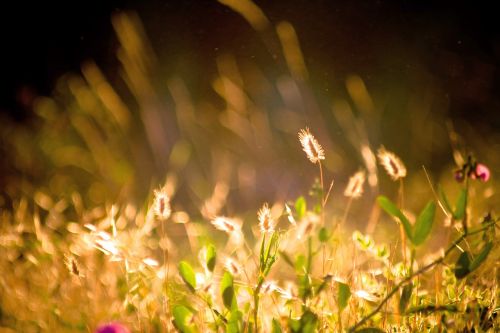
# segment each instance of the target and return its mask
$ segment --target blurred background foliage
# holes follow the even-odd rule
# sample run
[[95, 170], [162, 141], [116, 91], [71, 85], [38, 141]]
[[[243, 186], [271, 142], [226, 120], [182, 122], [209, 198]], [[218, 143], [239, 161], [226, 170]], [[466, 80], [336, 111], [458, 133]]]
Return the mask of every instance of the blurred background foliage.
[[[455, 159], [471, 152], [493, 171], [492, 182], [480, 186], [481, 196], [491, 198], [485, 208], [490, 210], [499, 199], [496, 189], [500, 159], [498, 68], [500, 45], [486, 9], [419, 4], [300, 2], [287, 4], [223, 0], [216, 2], [179, 2], [111, 3], [92, 14], [97, 5], [90, 4], [73, 18], [84, 26], [80, 48], [68, 43], [69, 50], [85, 49], [82, 55], [70, 57], [66, 63], [81, 63], [81, 68], [64, 74], [54, 70], [44, 76], [59, 75], [50, 92], [38, 93], [30, 86], [16, 85], [16, 104], [4, 103], [1, 119], [0, 205], [10, 207], [17, 198], [26, 197], [74, 200], [75, 192], [88, 207], [128, 201], [141, 205], [156, 188], [166, 183], [174, 197], [174, 209], [200, 213], [209, 201], [217, 212], [231, 214], [257, 208], [261, 202], [290, 200], [307, 191], [317, 173], [302, 155], [296, 137], [298, 130], [308, 125], [325, 148], [328, 178], [335, 178], [333, 208], [346, 205], [340, 194], [350, 174], [368, 166], [371, 154], [381, 145], [399, 154], [409, 168], [408, 202], [411, 207], [421, 205], [431, 192], [421, 165], [425, 165], [432, 179], [455, 193], [459, 188], [451, 183]], [[360, 226], [380, 188], [396, 194], [396, 186], [382, 176], [378, 182], [372, 178], [371, 189], [354, 210], [360, 214]], [[38, 42], [39, 54], [31, 54], [54, 68], [62, 53], [53, 45], [61, 35], [56, 34]], [[59, 29], [71, 20], [69, 13], [53, 25]], [[27, 18], [36, 21], [51, 8], [37, 14], [32, 10]], [[51, 33], [51, 25], [41, 30]]]

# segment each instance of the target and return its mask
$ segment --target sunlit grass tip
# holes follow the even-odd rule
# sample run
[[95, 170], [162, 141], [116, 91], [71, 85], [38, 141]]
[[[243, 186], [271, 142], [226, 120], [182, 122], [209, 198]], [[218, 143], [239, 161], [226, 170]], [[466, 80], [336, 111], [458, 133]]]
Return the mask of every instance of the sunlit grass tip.
[[324, 160], [325, 158], [324, 150], [323, 149], [314, 136], [310, 133], [309, 128], [306, 127], [305, 129], [301, 129], [298, 134], [299, 140], [302, 146], [303, 150], [306, 154], [307, 158], [314, 164], [318, 163], [320, 160]]
[[169, 218], [172, 212], [170, 204], [170, 199], [165, 189], [160, 189], [162, 190], [155, 190], [154, 193], [155, 196], [153, 209], [156, 217], [157, 216], [160, 220], [165, 220]]
[[240, 275], [242, 273], [243, 269], [239, 262], [230, 257], [227, 257], [224, 264], [224, 268], [234, 276], [236, 277]]
[[275, 221], [272, 216], [271, 211], [267, 203], [264, 203], [264, 204], [258, 212], [258, 214], [259, 226], [262, 233], [271, 233], [274, 231], [276, 222]]
[[407, 173], [406, 168], [401, 159], [392, 152], [387, 151], [383, 146], [379, 148], [377, 156], [378, 156], [379, 162], [385, 169], [388, 175], [395, 181], [405, 177]]
[[352, 176], [350, 178], [346, 187], [344, 191], [344, 195], [347, 197], [354, 198], [360, 198], [363, 193], [363, 188], [365, 180], [365, 172], [363, 171], [358, 171]]
[[233, 219], [228, 217], [222, 216], [218, 216], [211, 220], [212, 225], [217, 229], [225, 232], [229, 234], [233, 234], [241, 229], [241, 226]]

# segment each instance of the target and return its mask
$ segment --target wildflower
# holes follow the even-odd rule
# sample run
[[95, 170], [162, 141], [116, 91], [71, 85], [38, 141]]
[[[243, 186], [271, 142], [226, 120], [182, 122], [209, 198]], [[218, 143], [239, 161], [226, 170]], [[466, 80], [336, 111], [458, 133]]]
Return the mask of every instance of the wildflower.
[[229, 272], [235, 277], [240, 275], [243, 269], [242, 268], [240, 264], [235, 260], [229, 257], [228, 257], [225, 262], [224, 266], [228, 272]]
[[306, 154], [308, 158], [311, 162], [315, 164], [321, 160], [325, 159], [324, 151], [322, 147], [315, 138], [310, 132], [308, 128], [304, 129], [301, 129], [298, 134], [299, 140], [303, 148], [303, 150]]
[[217, 229], [225, 232], [229, 234], [232, 234], [240, 230], [240, 225], [234, 220], [230, 218], [222, 216], [216, 216], [211, 222], [214, 226]]
[[463, 170], [461, 168], [460, 170], [456, 170], [454, 173], [454, 177], [456, 181], [460, 183], [464, 181], [465, 177], [465, 174]]
[[363, 171], [359, 171], [356, 173], [351, 177], [350, 178], [348, 183], [343, 194], [347, 197], [355, 198], [359, 198], [362, 195], [363, 191], [363, 187], [365, 180], [365, 172]]
[[130, 333], [130, 330], [125, 326], [119, 323], [113, 322], [114, 323], [110, 323], [99, 326], [96, 330], [95, 333]]
[[382, 146], [378, 151], [379, 163], [383, 166], [390, 177], [395, 181], [406, 176], [406, 169], [402, 161], [393, 153], [387, 150]]
[[471, 178], [474, 179], [478, 179], [484, 182], [486, 182], [489, 180], [490, 176], [490, 172], [489, 168], [485, 165], [480, 163], [477, 163], [473, 173], [472, 172]]
[[161, 190], [155, 190], [154, 195], [155, 193], [154, 206], [154, 212], [157, 217], [162, 220], [165, 220], [169, 218], [171, 213], [170, 199], [165, 190], [163, 189]]
[[259, 211], [258, 214], [259, 225], [262, 233], [270, 233], [274, 231], [275, 226], [275, 222], [271, 214], [271, 212], [269, 208], [267, 203], [265, 203]]

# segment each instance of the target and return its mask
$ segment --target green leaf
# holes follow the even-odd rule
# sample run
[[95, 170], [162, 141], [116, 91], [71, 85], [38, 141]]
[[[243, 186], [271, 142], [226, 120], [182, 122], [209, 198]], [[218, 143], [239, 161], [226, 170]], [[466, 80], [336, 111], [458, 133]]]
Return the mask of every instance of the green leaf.
[[473, 260], [470, 264], [469, 267], [469, 271], [471, 272], [478, 268], [481, 264], [484, 260], [485, 261], [493, 246], [493, 242], [490, 242], [486, 243], [482, 250]]
[[264, 232], [260, 249], [259, 260], [259, 268], [261, 272], [264, 268], [265, 264], [265, 245], [266, 235]]
[[272, 329], [271, 333], [282, 333], [282, 329], [277, 319], [273, 318], [272, 323]]
[[363, 328], [355, 331], [355, 333], [385, 333], [385, 331], [378, 328], [372, 327], [368, 327], [370, 328]]
[[[299, 325], [295, 325], [289, 328], [291, 328], [291, 332], [312, 333], [316, 331], [316, 327], [318, 322], [318, 318], [314, 313], [309, 310], [306, 310], [302, 315], [299, 322]], [[299, 326], [298, 328], [297, 330], [297, 326]]]
[[279, 245], [279, 234], [278, 232], [274, 232], [271, 237], [269, 241], [268, 245], [265, 251], [264, 256], [263, 267], [261, 267], [261, 271], [264, 277], [268, 274], [273, 265], [277, 259], [277, 253]]
[[406, 234], [408, 238], [412, 241], [413, 237], [412, 231], [412, 227], [409, 221], [403, 213], [397, 207], [391, 200], [384, 196], [379, 196], [377, 199], [378, 204], [389, 214], [395, 217], [397, 217], [402, 224]]
[[414, 228], [413, 238], [413, 242], [415, 245], [419, 245], [423, 243], [428, 236], [431, 231], [436, 209], [435, 202], [430, 201], [421, 212], [416, 221]]
[[438, 189], [438, 193], [441, 200], [441, 202], [445, 210], [449, 213], [453, 214], [453, 211], [450, 204], [448, 199], [443, 189], [439, 186]]
[[310, 277], [308, 274], [297, 275], [298, 280], [298, 284], [299, 290], [298, 290], [300, 298], [304, 300], [308, 298], [308, 297], [312, 295], [312, 289]]
[[317, 295], [323, 291], [329, 284], [332, 279], [332, 276], [328, 274], [328, 275], [325, 276], [321, 282], [317, 287], [316, 290], [315, 295]]
[[304, 197], [302, 196], [301, 196], [296, 200], [295, 205], [295, 209], [297, 213], [298, 219], [301, 219], [305, 215], [307, 207], [306, 201]]
[[322, 227], [319, 232], [319, 238], [320, 242], [324, 243], [328, 241], [330, 237], [330, 233], [327, 228], [323, 227]]
[[297, 273], [299, 273], [303, 274], [306, 270], [306, 258], [303, 254], [299, 254], [296, 259], [295, 264], [294, 266]]
[[463, 188], [460, 192], [459, 196], [456, 203], [455, 210], [454, 214], [453, 215], [456, 220], [460, 220], [464, 218], [467, 204], [467, 189]]
[[283, 251], [281, 251], [279, 252], [286, 263], [292, 267], [295, 267], [295, 265], [293, 261], [287, 253]]
[[468, 252], [463, 252], [458, 259], [456, 264], [455, 266], [454, 273], [457, 279], [459, 279], [463, 278], [468, 274], [470, 273], [470, 268], [469, 270], [470, 264], [470, 257]]
[[190, 325], [193, 314], [190, 309], [184, 306], [180, 305], [176, 305], [173, 309], [174, 324], [177, 329], [181, 332], [186, 333], [192, 333], [197, 332], [196, 328], [192, 325], [191, 324]]
[[221, 281], [220, 286], [223, 302], [227, 309], [231, 310], [233, 309], [237, 309], [237, 305], [236, 300], [233, 283], [233, 277], [230, 273], [226, 271], [223, 276]]
[[241, 321], [243, 316], [241, 311], [240, 311], [235, 308], [231, 311], [230, 315], [229, 320], [226, 326], [226, 333], [237, 333], [241, 332]]
[[340, 311], [344, 310], [347, 307], [349, 299], [351, 295], [350, 287], [346, 284], [341, 282], [338, 282], [338, 296], [337, 294], [338, 300], [338, 304]]
[[179, 264], [179, 272], [184, 282], [192, 292], [194, 292], [196, 288], [196, 279], [195, 274], [193, 269], [189, 263], [185, 261], [181, 261]]
[[214, 245], [213, 244], [209, 244], [206, 248], [206, 265], [209, 271], [213, 272], [216, 262], [216, 249]]
[[399, 312], [400, 314], [404, 314], [406, 309], [408, 305], [412, 294], [413, 286], [411, 283], [404, 286], [402, 291], [399, 303]]

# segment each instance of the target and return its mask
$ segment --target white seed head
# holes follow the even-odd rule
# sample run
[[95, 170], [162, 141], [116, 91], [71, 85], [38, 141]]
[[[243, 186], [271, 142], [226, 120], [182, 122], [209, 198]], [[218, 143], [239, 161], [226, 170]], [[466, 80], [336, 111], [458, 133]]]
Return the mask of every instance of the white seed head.
[[304, 129], [302, 128], [298, 134], [299, 140], [302, 146], [303, 150], [310, 161], [315, 164], [321, 160], [325, 159], [324, 151], [322, 147], [315, 138], [310, 132], [308, 128]]
[[270, 233], [274, 231], [275, 225], [276, 224], [272, 216], [271, 212], [267, 203], [266, 202], [258, 212], [259, 227], [260, 227], [262, 233]]
[[378, 150], [378, 154], [379, 163], [383, 166], [390, 177], [395, 181], [406, 176], [406, 168], [402, 161], [393, 153], [386, 150], [383, 146]]
[[361, 196], [363, 192], [363, 187], [365, 180], [365, 172], [363, 171], [359, 171], [354, 174], [354, 175], [350, 177], [349, 181], [345, 189], [344, 194], [346, 197], [357, 198], [361, 197]]
[[232, 234], [240, 230], [240, 225], [234, 220], [230, 218], [223, 216], [216, 216], [211, 222], [214, 226], [217, 229], [225, 232], [229, 234]]
[[157, 217], [162, 220], [165, 220], [169, 218], [171, 214], [170, 198], [169, 197], [164, 189], [160, 190], [155, 190], [154, 195], [155, 193], [154, 206], [154, 212]]

